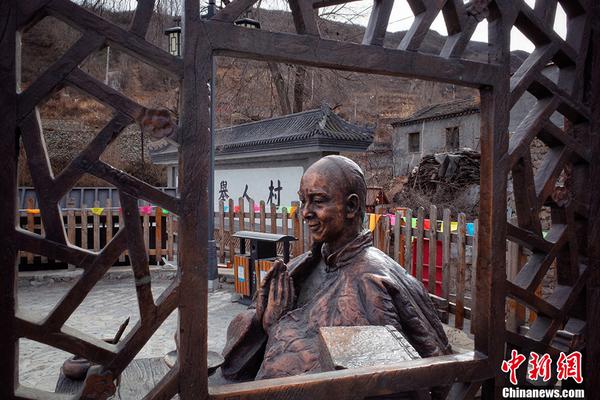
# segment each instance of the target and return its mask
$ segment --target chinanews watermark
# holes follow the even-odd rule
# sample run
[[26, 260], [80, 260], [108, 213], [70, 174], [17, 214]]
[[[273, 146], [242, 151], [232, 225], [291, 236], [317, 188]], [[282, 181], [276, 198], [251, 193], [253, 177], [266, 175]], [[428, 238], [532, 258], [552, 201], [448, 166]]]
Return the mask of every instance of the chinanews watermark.
[[541, 355], [531, 351], [528, 358], [525, 354], [521, 354], [516, 350], [512, 350], [510, 359], [503, 361], [501, 366], [501, 370], [508, 375], [508, 379], [514, 387], [506, 387], [502, 389], [502, 397], [508, 399], [535, 399], [544, 398], [567, 399], [581, 399], [585, 398], [585, 389], [558, 388], [536, 388], [530, 385], [526, 388], [520, 387], [517, 375], [517, 369], [528, 360], [526, 377], [528, 381], [542, 384], [551, 380], [554, 373], [557, 381], [564, 381], [570, 378], [580, 385], [583, 381], [582, 372], [582, 354], [578, 351], [567, 354], [561, 352], [555, 364], [549, 354], [545, 354]]

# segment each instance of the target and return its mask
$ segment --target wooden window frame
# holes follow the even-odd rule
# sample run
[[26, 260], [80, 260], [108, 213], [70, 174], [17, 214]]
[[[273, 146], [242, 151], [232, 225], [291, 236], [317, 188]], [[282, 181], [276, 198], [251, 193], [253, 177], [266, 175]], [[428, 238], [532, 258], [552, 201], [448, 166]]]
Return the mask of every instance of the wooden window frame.
[[[460, 149], [460, 126], [453, 126], [451, 127], [446, 127], [445, 130], [446, 135], [445, 137], [446, 141], [445, 150], [448, 151], [456, 151]], [[453, 145], [454, 140], [456, 140], [456, 146]]]
[[[415, 132], [409, 132], [408, 135], [408, 153], [421, 153], [421, 133], [422, 132], [419, 131]], [[415, 148], [412, 143], [415, 135], [417, 136], [418, 140], [417, 146], [416, 147], [416, 151]]]

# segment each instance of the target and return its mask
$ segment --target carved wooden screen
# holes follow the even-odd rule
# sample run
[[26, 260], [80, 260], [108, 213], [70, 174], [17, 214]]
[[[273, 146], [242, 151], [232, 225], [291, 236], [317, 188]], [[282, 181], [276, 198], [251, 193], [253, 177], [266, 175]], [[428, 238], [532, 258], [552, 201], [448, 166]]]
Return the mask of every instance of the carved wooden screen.
[[[289, 0], [298, 34], [251, 30], [232, 24], [256, 0], [234, 0], [209, 21], [200, 20], [199, 1], [185, 0], [184, 53], [181, 61], [143, 39], [155, 2], [140, 0], [129, 30], [123, 29], [66, 0], [0, 2], [1, 127], [0, 192], [1, 281], [0, 310], [1, 398], [47, 398], [51, 395], [18, 385], [18, 338], [29, 338], [88, 358], [100, 364], [86, 381], [82, 398], [102, 398], [113, 390], [112, 383], [171, 311], [178, 307], [180, 324], [180, 350], [178, 364], [146, 398], [170, 398], [178, 392], [181, 398], [283, 398], [287, 399], [356, 398], [441, 386], [451, 388], [439, 397], [472, 398], [483, 383], [484, 398], [493, 397], [507, 341], [522, 350], [556, 351], [551, 342], [570, 317], [587, 322], [588, 366], [598, 364], [599, 281], [597, 240], [598, 190], [590, 183], [598, 181], [598, 163], [592, 155], [599, 148], [590, 128], [598, 129], [598, 89], [591, 90], [591, 74], [600, 64], [591, 65], [592, 1], [566, 0], [561, 2], [569, 18], [566, 41], [551, 30], [557, 0], [538, 0], [533, 10], [522, 1], [475, 1], [466, 5], [460, 0], [408, 0], [416, 19], [397, 49], [383, 47], [393, 0], [376, 0], [362, 44], [326, 40], [320, 35], [314, 9], [344, 2], [339, 0]], [[206, 367], [207, 341], [207, 247], [207, 187], [210, 168], [209, 89], [213, 59], [216, 54], [447, 82], [481, 89], [481, 189], [475, 325], [475, 352], [413, 361], [398, 365], [341, 371], [208, 388]], [[181, 113], [178, 134], [180, 145], [179, 199], [175, 199], [99, 160], [100, 155], [122, 130], [144, 112], [143, 107], [77, 68], [88, 55], [109, 44], [182, 80]], [[84, 151], [57, 177], [50, 170], [36, 106], [62, 85], [72, 85], [113, 108], [113, 117]], [[120, 345], [113, 346], [64, 326], [66, 320], [123, 250], [129, 249], [134, 272], [141, 319]], [[95, 175], [120, 188], [125, 226], [99, 254], [75, 247], [66, 238], [57, 202], [83, 173]], [[83, 267], [85, 273], [49, 316], [28, 316], [16, 308], [16, 254], [21, 249]], [[147, 200], [179, 215], [179, 276], [158, 300], [152, 299], [147, 259], [140, 230], [137, 199]], [[20, 57], [17, 44], [19, 33], [48, 13], [79, 29], [83, 37], [22, 93], [16, 90]], [[45, 236], [28, 233], [15, 227], [18, 141], [24, 144], [40, 203]], [[538, 313], [528, 333], [505, 331], [505, 303], [507, 294]], [[516, 25], [537, 47], [514, 75], [510, 76], [510, 31]], [[513, 281], [506, 282], [505, 251], [507, 237], [532, 250], [528, 262]], [[441, 11], [450, 34], [439, 54], [424, 53], [420, 48], [426, 31]], [[485, 17], [488, 22], [489, 57], [486, 61], [465, 59], [465, 49], [477, 25]], [[509, 109], [527, 90], [537, 98], [535, 105], [510, 138], [508, 130]], [[544, 300], [534, 292], [552, 261], [556, 260], [559, 283], [552, 297]], [[550, 148], [546, 161], [534, 176], [528, 147], [536, 136]], [[516, 225], [506, 223], [506, 194], [508, 173], [512, 174], [518, 219]], [[538, 213], [543, 205], [552, 208], [552, 226], [546, 238], [542, 237]], [[561, 71], [556, 82], [544, 75], [541, 69], [552, 60]], [[564, 130], [551, 123], [549, 118], [556, 110], [568, 120]], [[564, 169], [567, 173], [567, 188], [555, 190], [555, 184]], [[587, 289], [587, 309], [577, 301], [582, 289]], [[587, 382], [600, 371], [589, 367]]]

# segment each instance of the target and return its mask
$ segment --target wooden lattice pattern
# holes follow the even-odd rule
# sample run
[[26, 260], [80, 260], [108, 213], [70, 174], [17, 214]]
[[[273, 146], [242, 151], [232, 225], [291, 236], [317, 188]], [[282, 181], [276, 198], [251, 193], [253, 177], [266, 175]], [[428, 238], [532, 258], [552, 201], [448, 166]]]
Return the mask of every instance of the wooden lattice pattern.
[[[585, 332], [585, 310], [578, 301], [589, 276], [586, 243], [580, 239], [586, 236], [589, 200], [584, 189], [592, 156], [590, 145], [591, 110], [585, 103], [583, 86], [586, 57], [590, 43], [591, 16], [586, 13], [586, 3], [577, 1], [561, 2], [568, 19], [565, 41], [553, 29], [558, 1], [539, 1], [533, 11], [524, 5], [517, 9], [515, 25], [536, 47], [510, 79], [510, 108], [527, 92], [536, 97], [535, 104], [510, 137], [506, 161], [512, 173], [517, 219], [516, 224], [508, 223], [507, 237], [530, 250], [531, 254], [515, 276], [507, 281], [507, 295], [537, 312], [537, 316], [525, 333], [517, 325], [506, 330], [506, 341], [528, 355], [530, 351], [550, 354], [556, 358], [561, 350], [567, 353], [578, 349], [578, 342], [552, 345], [558, 330], [565, 328], [576, 336]], [[557, 285], [545, 300], [536, 291], [553, 262], [556, 266]], [[535, 137], [541, 140], [549, 149], [535, 174], [530, 148]], [[540, 214], [543, 206], [551, 208], [551, 224], [548, 232], [543, 235]], [[564, 120], [564, 126], [559, 127], [549, 119], [556, 111]], [[557, 79], [552, 79], [543, 72], [550, 68], [558, 68]], [[526, 370], [525, 366], [521, 371], [523, 378]]]
[[[181, 60], [147, 42], [144, 37], [154, 8], [154, 0], [140, 0], [129, 30], [122, 29], [67, 0], [15, 0], [0, 2], [0, 18], [4, 27], [0, 42], [2, 85], [0, 100], [3, 126], [0, 167], [3, 207], [0, 211], [0, 234], [7, 243], [0, 253], [2, 272], [0, 332], [1, 376], [0, 398], [43, 399], [51, 395], [18, 385], [18, 338], [29, 338], [83, 356], [99, 364], [88, 376], [80, 398], [106, 398], [114, 389], [113, 382], [169, 314], [179, 307], [179, 362], [145, 398], [151, 399], [178, 396], [185, 399], [212, 398], [359, 398], [434, 387], [437, 398], [473, 398], [483, 383], [483, 397], [495, 395], [506, 342], [526, 351], [556, 352], [553, 340], [557, 331], [574, 319], [596, 326], [600, 315], [589, 293], [600, 293], [590, 243], [598, 212], [594, 205], [598, 195], [589, 190], [595, 145], [590, 130], [597, 120], [598, 87], [590, 88], [591, 59], [592, 1], [566, 0], [560, 2], [569, 17], [566, 41], [552, 29], [558, 0], [537, 0], [533, 9], [522, 1], [407, 0], [416, 19], [396, 49], [383, 47], [394, 0], [375, 0], [362, 43], [340, 42], [321, 38], [316, 9], [345, 2], [338, 0], [289, 0], [297, 34], [247, 29], [233, 24], [256, 0], [232, 0], [210, 20], [200, 20], [199, 1], [185, 0], [184, 53]], [[210, 94], [208, 86], [213, 69], [213, 57], [220, 55], [290, 63], [360, 72], [427, 79], [479, 88], [481, 95], [481, 190], [475, 326], [475, 352], [408, 362], [403, 364], [208, 388], [206, 364], [207, 312], [207, 220], [210, 161]], [[182, 80], [181, 114], [177, 137], [180, 144], [180, 198], [173, 198], [101, 161], [99, 157], [124, 128], [144, 114], [146, 108], [80, 70], [79, 63], [108, 44]], [[75, 87], [114, 109], [112, 119], [61, 174], [52, 175], [36, 106], [65, 84]], [[111, 345], [65, 326], [65, 322], [95, 284], [125, 249], [130, 252], [141, 319], [119, 345]], [[58, 202], [83, 174], [92, 174], [118, 187], [126, 224], [99, 253], [75, 247], [66, 238]], [[19, 249], [83, 267], [85, 273], [49, 315], [41, 317], [26, 315], [16, 308], [15, 259]], [[179, 216], [178, 278], [157, 300], [152, 297], [148, 263], [140, 227], [137, 199], [145, 199]], [[23, 92], [17, 93], [19, 53], [15, 45], [18, 34], [47, 15], [54, 16], [82, 32], [81, 38]], [[22, 139], [38, 197], [45, 234], [41, 236], [15, 228], [17, 144]], [[538, 312], [529, 332], [505, 331], [506, 288], [508, 295]], [[511, 78], [510, 74], [510, 30], [516, 27], [537, 47]], [[506, 282], [505, 243], [507, 237], [534, 252], [514, 280]], [[465, 51], [478, 24], [487, 18], [489, 55], [486, 61], [465, 59]], [[438, 55], [420, 49], [437, 14], [442, 13], [449, 35]], [[509, 110], [526, 91], [537, 97], [536, 105], [509, 138], [508, 131]], [[543, 299], [534, 293], [550, 265], [556, 261], [559, 283], [551, 297]], [[551, 148], [541, 169], [534, 176], [529, 148], [535, 136]], [[506, 223], [506, 193], [508, 173], [512, 173], [518, 224]], [[538, 214], [544, 205], [552, 208], [552, 228], [543, 238]], [[551, 61], [561, 71], [556, 82], [541, 71]], [[563, 129], [548, 119], [556, 110], [568, 120]], [[587, 282], [588, 310], [577, 301]], [[596, 366], [597, 345], [590, 343], [589, 362]], [[563, 170], [565, 188], [554, 189]], [[586, 226], [582, 221], [586, 216], [594, 220]]]

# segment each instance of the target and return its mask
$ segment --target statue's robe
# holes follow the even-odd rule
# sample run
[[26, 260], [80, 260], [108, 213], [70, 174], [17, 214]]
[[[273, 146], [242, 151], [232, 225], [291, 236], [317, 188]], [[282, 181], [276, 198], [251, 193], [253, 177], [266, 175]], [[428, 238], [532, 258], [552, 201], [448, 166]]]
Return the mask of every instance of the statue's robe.
[[319, 287], [308, 298], [306, 303], [283, 315], [267, 334], [256, 317], [255, 310], [250, 309], [234, 318], [227, 331], [227, 342], [223, 352], [225, 362], [222, 367], [223, 376], [233, 380], [261, 379], [288, 376], [320, 371], [318, 331], [320, 327], [341, 326], [391, 325], [401, 331], [422, 357], [450, 354], [450, 346], [434, 306], [423, 285], [410, 275], [395, 261], [373, 246], [370, 232], [366, 231], [335, 254], [328, 255], [327, 246], [317, 245], [310, 251], [293, 259], [288, 266], [297, 294], [303, 290], [303, 284], [314, 268], [318, 266], [322, 259], [326, 262], [324, 277]]

